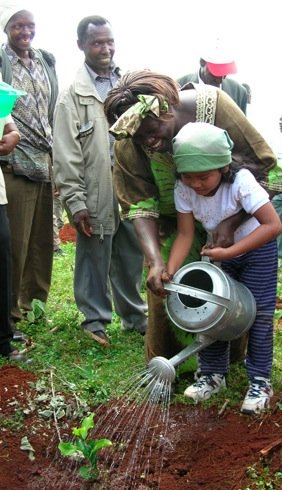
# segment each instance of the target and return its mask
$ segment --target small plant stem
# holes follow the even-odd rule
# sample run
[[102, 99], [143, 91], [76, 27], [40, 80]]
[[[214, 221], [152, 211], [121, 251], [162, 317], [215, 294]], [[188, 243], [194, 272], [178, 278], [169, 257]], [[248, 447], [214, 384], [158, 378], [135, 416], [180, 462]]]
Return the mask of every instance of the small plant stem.
[[53, 327], [52, 330], [51, 328], [49, 332], [52, 333], [54, 333], [58, 331], [61, 327], [62, 326], [55, 326], [57, 327]]
[[32, 343], [23, 349], [24, 350], [19, 351], [23, 354], [27, 353], [34, 349], [36, 346], [36, 344], [34, 343]]
[[[54, 422], [55, 426], [59, 441], [62, 442], [62, 440], [59, 429], [56, 413], [54, 408], [53, 410], [53, 414]], [[53, 399], [55, 396], [55, 392], [53, 380], [53, 369], [51, 369], [50, 372], [50, 378], [51, 388]]]
[[[82, 404], [81, 400], [76, 394], [73, 389], [72, 390], [72, 392], [76, 402], [76, 405], [78, 409], [80, 408]], [[64, 384], [70, 388], [72, 388], [72, 386], [67, 380], [55, 374], [56, 377]]]
[[264, 457], [269, 456], [270, 453], [275, 449], [277, 449], [281, 447], [282, 443], [282, 438], [279, 439], [274, 441], [271, 444], [264, 448], [260, 450], [260, 455]]
[[230, 401], [230, 399], [226, 399], [219, 411], [218, 414], [220, 416], [222, 415], [225, 410], [227, 406]]

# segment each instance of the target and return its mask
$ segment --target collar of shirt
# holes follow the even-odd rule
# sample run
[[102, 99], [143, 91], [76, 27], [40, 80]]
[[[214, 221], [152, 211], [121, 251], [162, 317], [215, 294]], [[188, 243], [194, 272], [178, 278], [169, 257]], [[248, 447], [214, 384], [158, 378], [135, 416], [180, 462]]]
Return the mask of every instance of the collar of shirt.
[[87, 69], [92, 81], [93, 82], [98, 93], [102, 101], [103, 102], [104, 102], [106, 98], [108, 93], [116, 84], [119, 78], [119, 68], [114, 65], [110, 68], [110, 72], [108, 77], [103, 77], [99, 75], [85, 63], [86, 69]]
[[[6, 45], [5, 43], [4, 48], [11, 63], [11, 64], [15, 64], [19, 61], [21, 61], [20, 57], [19, 57], [13, 49], [7, 44]], [[32, 48], [30, 48], [29, 52], [30, 58], [34, 61], [38, 59], [38, 57], [34, 49]]]
[[109, 76], [101, 76], [94, 71], [86, 62], [85, 65], [90, 75], [92, 80], [95, 85], [98, 80], [101, 81], [110, 81], [112, 88], [120, 77], [120, 68], [114, 64], [111, 65], [110, 70]]
[[[201, 85], [205, 85], [205, 82], [201, 79], [200, 74], [200, 68], [198, 74], [199, 84]], [[220, 84], [219, 87], [216, 88], [222, 89], [222, 84]]]

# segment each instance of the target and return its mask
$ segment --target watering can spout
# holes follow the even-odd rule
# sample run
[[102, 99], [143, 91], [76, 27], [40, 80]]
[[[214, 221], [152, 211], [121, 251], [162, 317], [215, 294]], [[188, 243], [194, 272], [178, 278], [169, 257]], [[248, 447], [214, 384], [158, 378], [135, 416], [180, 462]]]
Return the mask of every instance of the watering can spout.
[[198, 338], [190, 345], [186, 347], [176, 355], [169, 359], [159, 356], [152, 358], [148, 364], [148, 368], [151, 374], [156, 378], [166, 381], [170, 382], [174, 382], [176, 375], [175, 367], [176, 367], [187, 359], [191, 356], [197, 353], [212, 343], [213, 343], [213, 340], [206, 336], [198, 336]]
[[255, 319], [256, 313], [256, 306], [254, 297], [247, 287], [232, 278], [218, 267], [208, 262], [194, 262], [184, 266], [174, 275], [174, 282], [166, 283], [165, 288], [170, 293], [166, 299], [166, 310], [169, 318], [174, 325], [182, 330], [195, 334], [197, 339], [169, 360], [163, 357], [155, 357], [148, 363], [148, 368], [154, 377], [171, 382], [175, 380], [175, 367], [206, 347], [216, 341], [228, 341], [239, 338], [249, 330]]

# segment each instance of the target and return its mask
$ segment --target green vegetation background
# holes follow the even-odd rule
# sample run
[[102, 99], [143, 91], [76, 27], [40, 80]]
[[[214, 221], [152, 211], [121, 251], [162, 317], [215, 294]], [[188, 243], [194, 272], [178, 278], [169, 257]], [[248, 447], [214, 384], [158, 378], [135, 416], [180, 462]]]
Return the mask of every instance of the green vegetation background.
[[[141, 369], [146, 367], [143, 353], [144, 339], [138, 332], [122, 332], [119, 318], [114, 312], [112, 321], [107, 330], [111, 343], [110, 348], [104, 348], [98, 345], [81, 330], [80, 325], [83, 317], [77, 310], [74, 300], [73, 291], [73, 281], [75, 246], [72, 242], [61, 245], [65, 255], [56, 257], [54, 261], [52, 284], [48, 301], [43, 317], [32, 322], [23, 321], [18, 327], [29, 336], [34, 347], [28, 354], [32, 359], [32, 364], [22, 367], [35, 373], [40, 381], [47, 382], [52, 372], [53, 389], [80, 400], [92, 407], [98, 404], [106, 402], [122, 394], [126, 384]], [[206, 402], [206, 405], [217, 403], [220, 407], [226, 398], [230, 398], [230, 406], [238, 404], [244, 397], [247, 386], [247, 380], [245, 370], [242, 365], [232, 365], [228, 378], [228, 387], [214, 400]], [[274, 354], [273, 383], [275, 391], [282, 392], [282, 328], [279, 324], [279, 319], [282, 314], [282, 310], [276, 310]], [[184, 389], [192, 381], [192, 377], [181, 375], [177, 378], [176, 391], [173, 401], [189, 403], [182, 395]], [[277, 295], [282, 298], [282, 281], [281, 268], [279, 274]], [[0, 365], [7, 362], [1, 359]], [[145, 287], [143, 293], [145, 298]]]

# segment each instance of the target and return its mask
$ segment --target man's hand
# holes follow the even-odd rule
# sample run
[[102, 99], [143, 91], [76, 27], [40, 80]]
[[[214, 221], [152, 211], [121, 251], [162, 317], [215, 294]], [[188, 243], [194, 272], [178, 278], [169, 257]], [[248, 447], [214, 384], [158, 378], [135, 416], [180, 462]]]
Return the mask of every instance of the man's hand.
[[84, 208], [84, 210], [78, 212], [73, 215], [73, 221], [76, 228], [78, 232], [88, 237], [92, 237], [93, 229], [90, 223], [90, 219], [88, 210]]

